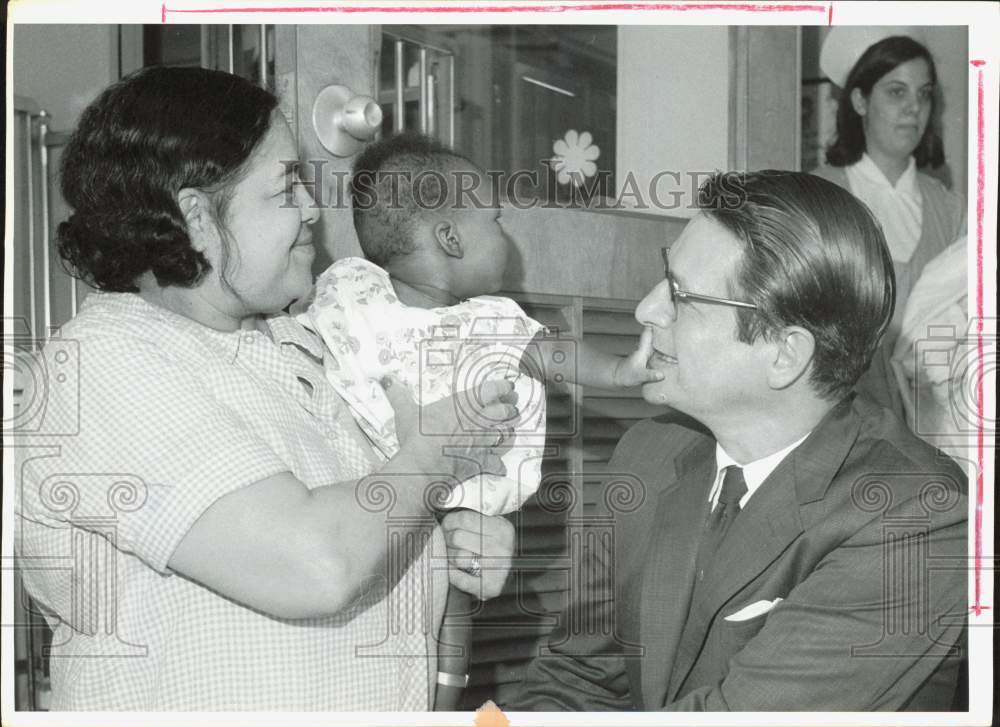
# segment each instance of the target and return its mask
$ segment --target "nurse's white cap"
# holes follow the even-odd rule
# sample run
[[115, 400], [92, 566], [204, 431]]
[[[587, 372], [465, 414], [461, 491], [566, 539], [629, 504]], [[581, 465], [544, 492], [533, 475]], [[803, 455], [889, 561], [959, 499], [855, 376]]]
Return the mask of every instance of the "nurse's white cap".
[[894, 36], [908, 36], [920, 43], [927, 45], [921, 30], [915, 26], [835, 26], [829, 32], [822, 46], [820, 57], [820, 67], [828, 78], [839, 87], [843, 88], [849, 74], [859, 59], [870, 46], [886, 38]]

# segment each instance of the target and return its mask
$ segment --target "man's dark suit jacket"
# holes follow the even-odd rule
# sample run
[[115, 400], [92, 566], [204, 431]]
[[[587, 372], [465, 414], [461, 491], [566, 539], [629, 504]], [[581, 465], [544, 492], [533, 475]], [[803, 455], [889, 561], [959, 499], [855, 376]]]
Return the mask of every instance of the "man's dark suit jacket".
[[[613, 546], [591, 551], [588, 572], [595, 574], [580, 590], [542, 653], [530, 665], [517, 700], [507, 710], [572, 710], [946, 710], [954, 708], [966, 616], [967, 488], [965, 477], [954, 462], [914, 436], [893, 414], [861, 398], [849, 398], [832, 409], [805, 441], [776, 468], [739, 513], [705, 577], [696, 583], [695, 559], [701, 528], [709, 512], [708, 494], [715, 475], [715, 440], [694, 422], [675, 414], [638, 423], [623, 437], [608, 469], [643, 487], [641, 506], [615, 513]], [[751, 604], [781, 599], [770, 611], [746, 620], [726, 620]]]

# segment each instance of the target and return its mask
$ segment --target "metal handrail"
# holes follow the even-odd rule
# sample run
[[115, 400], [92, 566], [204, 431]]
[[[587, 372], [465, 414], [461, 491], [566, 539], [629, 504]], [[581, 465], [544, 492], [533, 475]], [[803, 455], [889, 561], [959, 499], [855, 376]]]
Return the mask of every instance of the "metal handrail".
[[[30, 327], [36, 340], [40, 342], [50, 334], [52, 329], [50, 229], [51, 206], [49, 193], [50, 149], [66, 145], [71, 133], [50, 131], [51, 115], [31, 98], [16, 96], [14, 112], [26, 118], [27, 132], [24, 141], [24, 151], [26, 162], [24, 185], [27, 205], [26, 221], [28, 245], [28, 278]], [[70, 306], [72, 316], [77, 313], [77, 280], [72, 277]], [[41, 276], [41, 292], [39, 296], [38, 280]], [[36, 184], [38, 188], [37, 197], [35, 190]]]
[[43, 108], [38, 114], [39, 124], [39, 134], [38, 141], [39, 149], [41, 182], [40, 187], [41, 195], [41, 238], [43, 243], [42, 268], [42, 294], [44, 327], [43, 331], [46, 338], [50, 335], [52, 327], [51, 309], [49, 236], [48, 149], [46, 142], [50, 116]]
[[32, 103], [35, 111], [27, 111], [28, 106], [15, 107], [15, 113], [19, 113], [25, 116], [27, 131], [24, 142], [24, 150], [26, 161], [27, 228], [28, 249], [29, 289], [29, 329], [34, 336], [37, 319], [35, 277], [36, 266], [35, 253], [35, 215], [34, 188], [34, 153], [33, 126], [39, 110], [36, 104]]
[[404, 129], [404, 91], [405, 81], [404, 77], [405, 69], [404, 54], [405, 40], [398, 38], [395, 41], [395, 55], [394, 59], [395, 65], [395, 89], [396, 99], [394, 119], [394, 133], [401, 133]]
[[[24, 141], [27, 233], [30, 334], [36, 345], [40, 346], [51, 330], [51, 310], [49, 282], [49, 199], [48, 190], [49, 178], [48, 169], [49, 165], [48, 148], [53, 142], [48, 133], [51, 116], [31, 98], [14, 95], [14, 114], [24, 117], [26, 131]], [[24, 634], [27, 696], [27, 708], [33, 711], [37, 709], [36, 638], [29, 611], [28, 627]], [[41, 256], [43, 303], [43, 327], [41, 336], [37, 335], [38, 315], [38, 292], [36, 283], [38, 262], [36, 251], [39, 232], [41, 236]], [[35, 186], [38, 182], [40, 189], [38, 201], [41, 207], [40, 214], [36, 207]], [[40, 227], [36, 227], [36, 217], [40, 217]], [[36, 158], [38, 168], [36, 177]], [[74, 287], [74, 306], [76, 291]]]
[[[438, 133], [439, 119], [435, 112], [434, 103], [437, 92], [436, 78], [430, 70], [429, 52], [434, 52], [447, 60], [448, 90], [448, 113], [447, 117], [449, 144], [454, 145], [454, 110], [455, 92], [454, 71], [455, 53], [450, 49], [442, 48], [387, 31], [383, 31], [384, 36], [394, 41], [394, 101], [395, 111], [393, 121], [394, 134], [405, 131], [405, 108], [406, 87], [404, 53], [406, 43], [416, 46], [418, 53], [418, 122], [421, 133], [433, 136]], [[439, 63], [435, 62], [433, 66], [440, 69]]]
[[268, 84], [267, 73], [267, 26], [263, 24], [259, 26], [259, 43], [260, 47], [259, 64], [260, 84], [262, 88], [267, 89]]

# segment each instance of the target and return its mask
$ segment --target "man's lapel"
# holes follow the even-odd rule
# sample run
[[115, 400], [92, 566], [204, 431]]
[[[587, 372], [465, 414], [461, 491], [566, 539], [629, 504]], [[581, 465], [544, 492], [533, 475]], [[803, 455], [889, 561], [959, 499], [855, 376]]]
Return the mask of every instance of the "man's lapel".
[[803, 531], [800, 515], [800, 505], [824, 498], [826, 490], [847, 456], [858, 434], [860, 423], [851, 413], [849, 402], [844, 402], [830, 411], [807, 439], [773, 471], [740, 513], [713, 557], [713, 567], [695, 594], [670, 678], [667, 701], [673, 700], [701, 651], [709, 627], [720, 608], [734, 595], [767, 568]]
[[777, 469], [753, 496], [733, 523], [726, 537], [713, 557], [713, 566], [699, 586], [690, 605], [688, 620], [679, 646], [667, 696], [668, 701], [673, 700], [700, 653], [710, 625], [717, 611], [730, 597], [767, 567], [802, 531], [795, 494], [795, 484], [790, 472], [779, 473]]
[[640, 640], [646, 651], [641, 664], [641, 700], [646, 709], [656, 709], [663, 702], [678, 644], [688, 611], [694, 579], [695, 560], [701, 528], [708, 511], [708, 496], [715, 471], [714, 440], [706, 437], [677, 460], [678, 479], [675, 485], [661, 493], [648, 552], [642, 573], [641, 602], [636, 606], [640, 615]]

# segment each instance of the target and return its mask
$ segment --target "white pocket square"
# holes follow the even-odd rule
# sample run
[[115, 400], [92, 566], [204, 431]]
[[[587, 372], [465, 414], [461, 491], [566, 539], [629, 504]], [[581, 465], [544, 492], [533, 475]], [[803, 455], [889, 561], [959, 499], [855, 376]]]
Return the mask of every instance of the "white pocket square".
[[766, 613], [775, 607], [783, 599], [779, 597], [772, 601], [762, 600], [753, 603], [728, 616], [723, 617], [725, 621], [734, 622], [746, 621]]

